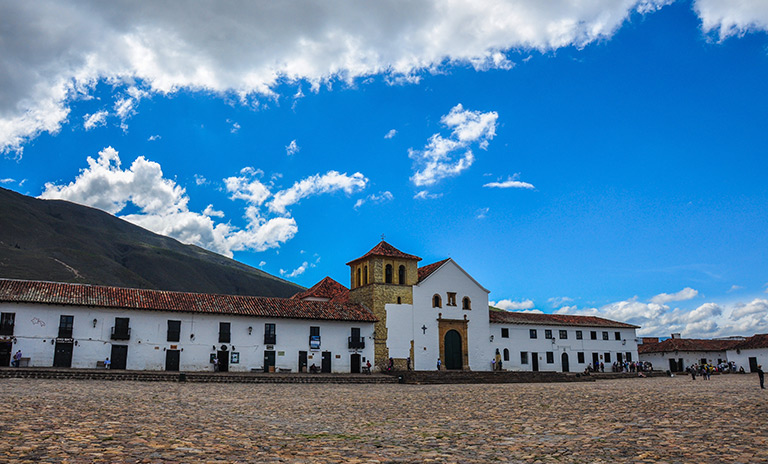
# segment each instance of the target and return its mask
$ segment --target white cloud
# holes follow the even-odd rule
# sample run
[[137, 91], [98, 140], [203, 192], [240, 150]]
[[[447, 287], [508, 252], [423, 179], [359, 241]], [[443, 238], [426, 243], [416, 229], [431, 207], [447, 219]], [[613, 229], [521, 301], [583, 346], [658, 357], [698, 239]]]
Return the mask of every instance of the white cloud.
[[2, 178], [4, 179], [0, 179], [0, 184], [4, 184], [13, 183], [15, 182], [15, 179], [11, 178]]
[[267, 264], [266, 261], [262, 261], [264, 260], [260, 261], [259, 266], [259, 267], [263, 267]]
[[288, 272], [283, 269], [279, 271], [281, 275], [287, 278], [291, 278], [296, 277], [304, 273], [310, 267], [309, 263], [305, 261], [297, 268], [290, 272]]
[[729, 293], [733, 293], [732, 292], [744, 289], [745, 287], [737, 285], [736, 286], [735, 284], [731, 286], [727, 292]]
[[416, 193], [413, 198], [416, 199], [424, 200], [429, 199], [436, 199], [442, 197], [443, 193], [435, 194], [431, 193], [425, 190], [423, 190]]
[[146, 140], [151, 141], [156, 141], [161, 139], [161, 136], [158, 134], [156, 134], [151, 136]]
[[733, 1], [711, 0], [695, 0], [693, 7], [702, 22], [702, 30], [707, 33], [717, 33], [721, 41], [732, 36], [741, 36], [747, 33], [759, 31], [768, 31], [768, 3], [763, 0], [745, 0]]
[[209, 183], [209, 182], [203, 175], [195, 174], [194, 177], [196, 185], [205, 185]]
[[[176, 1], [135, 4], [123, 2], [64, 3], [50, 0], [35, 2], [2, 2], [0, 14], [7, 26], [1, 33], [0, 67], [15, 70], [0, 77], [0, 151], [21, 153], [24, 142], [44, 132], [55, 134], [67, 120], [73, 100], [89, 95], [99, 82], [108, 82], [114, 90], [114, 111], [123, 120], [135, 112], [139, 101], [148, 95], [173, 93], [181, 89], [200, 90], [236, 98], [249, 105], [257, 98], [274, 98], [281, 84], [308, 85], [315, 93], [323, 85], [337, 81], [350, 82], [377, 74], [392, 82], [417, 82], [424, 72], [440, 72], [446, 66], [469, 64], [479, 70], [512, 67], [505, 52], [512, 49], [549, 51], [571, 46], [579, 47], [611, 37], [634, 11], [651, 11], [668, 0], [604, 0], [537, 2], [505, 2], [497, 0], [459, 0], [448, 7], [437, 1], [404, 4], [386, 0], [372, 4], [349, 1], [308, 3], [298, 12], [292, 4], [202, 2], [193, 16], [177, 14], [186, 4]], [[714, 2], [696, 1], [696, 8], [705, 18], [703, 28], [710, 28], [719, 21], [727, 31], [734, 28], [728, 25], [762, 24], [759, 0], [740, 2], [742, 15], [724, 15], [710, 10]]]
[[287, 156], [292, 156], [300, 151], [300, 147], [297, 144], [296, 140], [292, 140], [289, 145], [285, 147], [286, 151]]
[[531, 183], [524, 182], [517, 180], [520, 174], [515, 174], [514, 176], [508, 177], [506, 181], [485, 183], [482, 187], [493, 188], [513, 188], [532, 189], [536, 188]]
[[547, 300], [547, 302], [551, 304], [552, 307], [560, 307], [566, 304], [574, 301], [572, 298], [568, 297], [552, 297]]
[[476, 218], [479, 219], [484, 219], [488, 213], [490, 209], [489, 207], [485, 207], [478, 210], [477, 211]]
[[270, 211], [280, 214], [286, 214], [287, 207], [297, 203], [303, 198], [323, 193], [330, 193], [341, 190], [349, 195], [365, 188], [368, 181], [361, 173], [357, 172], [350, 176], [345, 173], [341, 174], [336, 171], [330, 171], [323, 175], [317, 174], [295, 183], [294, 185], [287, 189], [276, 192], [273, 198], [267, 205]]
[[230, 133], [237, 133], [241, 127], [239, 123], [235, 122], [233, 122], [230, 131]]
[[393, 129], [387, 132], [387, 133], [384, 137], [385, 139], [389, 139], [393, 138], [397, 134], [397, 130]]
[[508, 299], [504, 299], [497, 302], [489, 301], [489, 305], [495, 307], [506, 310], [529, 310], [534, 308], [535, 306], [533, 301], [529, 299], [521, 301], [513, 301]]
[[661, 304], [665, 304], [670, 302], [681, 301], [689, 300], [694, 298], [698, 295], [698, 291], [689, 287], [687, 287], [682, 290], [676, 293], [671, 294], [663, 293], [655, 296], [649, 300], [653, 303]]
[[486, 149], [490, 140], [494, 137], [498, 116], [496, 112], [483, 112], [466, 110], [458, 103], [449, 113], [441, 118], [441, 124], [451, 130], [450, 136], [445, 138], [439, 134], [433, 134], [422, 151], [409, 149], [409, 157], [414, 159], [416, 171], [410, 180], [417, 186], [425, 186], [432, 185], [445, 178], [456, 176], [471, 166], [474, 161], [474, 155], [468, 146], [476, 143], [481, 149]]
[[354, 209], [359, 209], [363, 204], [367, 202], [371, 202], [376, 204], [380, 204], [386, 202], [392, 201], [394, 197], [392, 193], [388, 191], [384, 191], [377, 194], [371, 194], [364, 198], [358, 199], [354, 206]]
[[84, 117], [84, 127], [86, 131], [90, 130], [96, 127], [103, 126], [106, 124], [107, 111], [99, 111], [92, 114], [86, 114]]
[[138, 209], [137, 213], [120, 216], [124, 219], [157, 233], [175, 238], [185, 243], [194, 244], [230, 257], [234, 251], [247, 250], [261, 251], [279, 246], [292, 238], [298, 231], [298, 226], [285, 207], [307, 196], [342, 189], [350, 193], [365, 183], [362, 174], [350, 177], [331, 171], [327, 175], [309, 177], [309, 187], [301, 188], [306, 180], [298, 182], [290, 189], [280, 191], [275, 195], [283, 195], [281, 216], [271, 218], [264, 215], [260, 208], [271, 194], [269, 188], [254, 177], [264, 175], [261, 171], [244, 167], [240, 177], [233, 177], [223, 180], [232, 200], [243, 200], [247, 203], [244, 214], [247, 223], [244, 228], [233, 227], [229, 222], [216, 222], [214, 218], [224, 218], [224, 214], [209, 204], [201, 214], [188, 209], [189, 198], [184, 188], [164, 176], [159, 164], [139, 156], [126, 170], [122, 168], [119, 153], [110, 146], [100, 152], [98, 159], [87, 157], [88, 167], [82, 170], [73, 182], [62, 186], [47, 182], [40, 198], [66, 200], [98, 208], [118, 216], [129, 204]]

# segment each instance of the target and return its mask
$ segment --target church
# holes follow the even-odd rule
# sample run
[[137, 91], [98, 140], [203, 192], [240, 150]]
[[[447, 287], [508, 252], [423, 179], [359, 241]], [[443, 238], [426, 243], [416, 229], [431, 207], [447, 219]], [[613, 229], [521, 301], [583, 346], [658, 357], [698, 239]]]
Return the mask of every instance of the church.
[[21, 350], [23, 365], [37, 367], [103, 368], [108, 357], [111, 369], [189, 371], [296, 372], [360, 373], [369, 362], [381, 371], [392, 364], [395, 369], [440, 370], [583, 371], [587, 365], [637, 360], [636, 326], [597, 317], [510, 312], [488, 307], [488, 291], [451, 258], [419, 267], [421, 259], [382, 241], [366, 253], [347, 263], [350, 271], [349, 288], [328, 277], [290, 298], [272, 298], [133, 289], [78, 284], [0, 279], [0, 365], [8, 366], [14, 353]]

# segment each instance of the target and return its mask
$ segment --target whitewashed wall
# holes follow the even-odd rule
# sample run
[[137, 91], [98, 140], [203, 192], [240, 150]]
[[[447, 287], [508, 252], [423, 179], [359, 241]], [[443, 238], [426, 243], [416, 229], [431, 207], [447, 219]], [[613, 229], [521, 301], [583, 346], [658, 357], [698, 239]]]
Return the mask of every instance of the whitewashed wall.
[[744, 368], [745, 372], [750, 373], [749, 358], [752, 357], [756, 357], [758, 364], [763, 366], [763, 371], [768, 370], [768, 348], [761, 348], [759, 349], [745, 349], [737, 351], [735, 350], [728, 350], [727, 353], [728, 360], [736, 362], [737, 368], [742, 367]]
[[[654, 369], [666, 371], [670, 369], [669, 359], [679, 360], [683, 358], [683, 369], [691, 366], [694, 364], [701, 364], [701, 359], [707, 359], [707, 363], [717, 364], [719, 358], [725, 362], [729, 360], [726, 351], [680, 351], [676, 353], [672, 352], [664, 353], [645, 353], [640, 355], [640, 360], [644, 362], [648, 361], [653, 364]], [[744, 365], [746, 370], [748, 365]]]
[[[53, 363], [55, 338], [58, 334], [60, 315], [74, 315], [73, 338], [78, 343], [73, 349], [72, 368], [95, 368], [97, 363], [110, 356], [112, 344], [128, 346], [127, 370], [165, 370], [165, 350], [176, 344], [180, 351], [180, 371], [213, 371], [209, 356], [224, 344], [219, 342], [219, 322], [231, 322], [231, 342], [225, 344], [230, 352], [239, 352], [240, 364], [230, 364], [229, 370], [246, 372], [263, 366], [264, 352], [264, 323], [276, 323], [276, 367], [298, 370], [298, 351], [308, 351], [308, 365], [321, 365], [321, 351], [332, 352], [332, 372], [350, 372], [350, 355], [356, 351], [347, 348], [352, 326], [360, 328], [366, 343], [365, 348], [357, 351], [365, 359], [373, 359], [373, 323], [332, 321], [301, 319], [265, 318], [226, 315], [136, 310], [122, 311], [102, 308], [56, 305], [0, 303], [0, 311], [16, 313], [15, 321], [13, 353], [20, 349], [32, 367], [50, 367]], [[114, 341], [110, 339], [116, 317], [130, 317], [130, 341]], [[181, 320], [180, 342], [167, 342], [167, 320]], [[309, 326], [320, 326], [321, 348], [314, 352], [309, 349]], [[249, 327], [253, 327], [252, 334], [247, 333]]]
[[[503, 356], [505, 348], [509, 350], [510, 357], [509, 361], [503, 361], [503, 369], [514, 371], [529, 371], [533, 370], [532, 353], [536, 352], [539, 358], [538, 365], [539, 371], [562, 371], [562, 353], [568, 353], [569, 372], [582, 372], [592, 361], [592, 353], [598, 353], [607, 373], [611, 371], [612, 364], [617, 361], [617, 354], [621, 353], [626, 360], [626, 354], [630, 353], [632, 361], [639, 361], [635, 329], [594, 327], [559, 326], [494, 323], [490, 326], [494, 339], [492, 345], [494, 355], [497, 348]], [[528, 352], [528, 364], [521, 364], [521, 352]], [[501, 328], [509, 328], [509, 338], [502, 338]], [[553, 339], [545, 339], [545, 329], [552, 329]], [[559, 339], [559, 330], [567, 330], [567, 339]], [[547, 363], [546, 352], [553, 352], [553, 363]], [[537, 339], [530, 339], [530, 329], [537, 329]], [[584, 363], [578, 363], [578, 352], [584, 352]], [[576, 340], [576, 330], [582, 331], [582, 340]], [[591, 331], [597, 331], [597, 340], [591, 340]], [[609, 340], [602, 340], [602, 332], [608, 332]], [[605, 353], [610, 353], [610, 362], [605, 362]], [[615, 340], [614, 332], [620, 332], [620, 340]], [[492, 358], [488, 358], [489, 365]]]

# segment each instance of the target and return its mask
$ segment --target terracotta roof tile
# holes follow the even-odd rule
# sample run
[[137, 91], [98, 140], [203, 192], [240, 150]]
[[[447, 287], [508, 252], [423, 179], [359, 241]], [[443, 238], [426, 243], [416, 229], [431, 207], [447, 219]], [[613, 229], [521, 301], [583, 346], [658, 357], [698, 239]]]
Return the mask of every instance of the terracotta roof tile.
[[392, 257], [419, 261], [422, 259], [416, 256], [404, 253], [394, 247], [385, 241], [382, 241], [364, 255], [347, 263], [349, 265], [372, 256]]
[[0, 302], [52, 304], [83, 306], [94, 306], [130, 310], [150, 310], [238, 315], [264, 317], [372, 322], [377, 320], [373, 314], [361, 305], [338, 301], [321, 302], [279, 298], [193, 293], [110, 287], [78, 284], [0, 279]]
[[489, 318], [491, 323], [533, 324], [540, 325], [554, 325], [573, 326], [590, 327], [623, 328], [639, 328], [638, 326], [606, 319], [594, 316], [583, 316], [556, 314], [531, 313], [513, 312], [491, 307], [489, 311]]
[[443, 260], [418, 268], [418, 283], [424, 280], [435, 271], [439, 268], [451, 258], [448, 258]]
[[348, 288], [329, 277], [326, 277], [309, 289], [291, 296], [292, 299], [303, 299], [312, 297], [317, 298], [324, 298], [330, 300], [337, 300], [341, 297], [345, 297], [344, 301], [348, 300], [349, 289]]
[[678, 351], [723, 351], [731, 349], [741, 342], [740, 340], [721, 340], [699, 339], [689, 339], [671, 338], [658, 343], [644, 344], [638, 346], [638, 351], [640, 354], [649, 353], [662, 353]]
[[733, 347], [735, 349], [753, 349], [768, 348], [768, 334], [757, 334], [746, 339], [747, 340], [742, 341]]

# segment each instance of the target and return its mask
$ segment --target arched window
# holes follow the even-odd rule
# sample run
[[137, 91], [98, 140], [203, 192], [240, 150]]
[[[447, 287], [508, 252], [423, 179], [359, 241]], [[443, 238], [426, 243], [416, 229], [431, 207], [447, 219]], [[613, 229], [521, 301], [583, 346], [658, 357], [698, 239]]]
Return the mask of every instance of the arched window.
[[401, 304], [401, 297], [397, 297], [397, 304]]
[[387, 264], [385, 267], [385, 283], [392, 283], [393, 277], [393, 268], [391, 264]]
[[462, 301], [462, 308], [465, 310], [471, 310], [471, 302], [469, 297], [464, 297]]
[[406, 280], [406, 272], [404, 264], [399, 266], [398, 275], [398, 283], [402, 285], [404, 285]]
[[366, 266], [364, 266], [363, 271], [363, 285], [367, 285], [368, 283], [368, 267]]
[[358, 266], [357, 271], [357, 272], [356, 287], [362, 286], [361, 285], [361, 270]]
[[503, 352], [503, 357], [504, 361], [509, 361], [509, 349], [505, 348]]
[[442, 307], [441, 304], [441, 299], [440, 295], [436, 294], [433, 297], [433, 307], [437, 307], [438, 308]]

